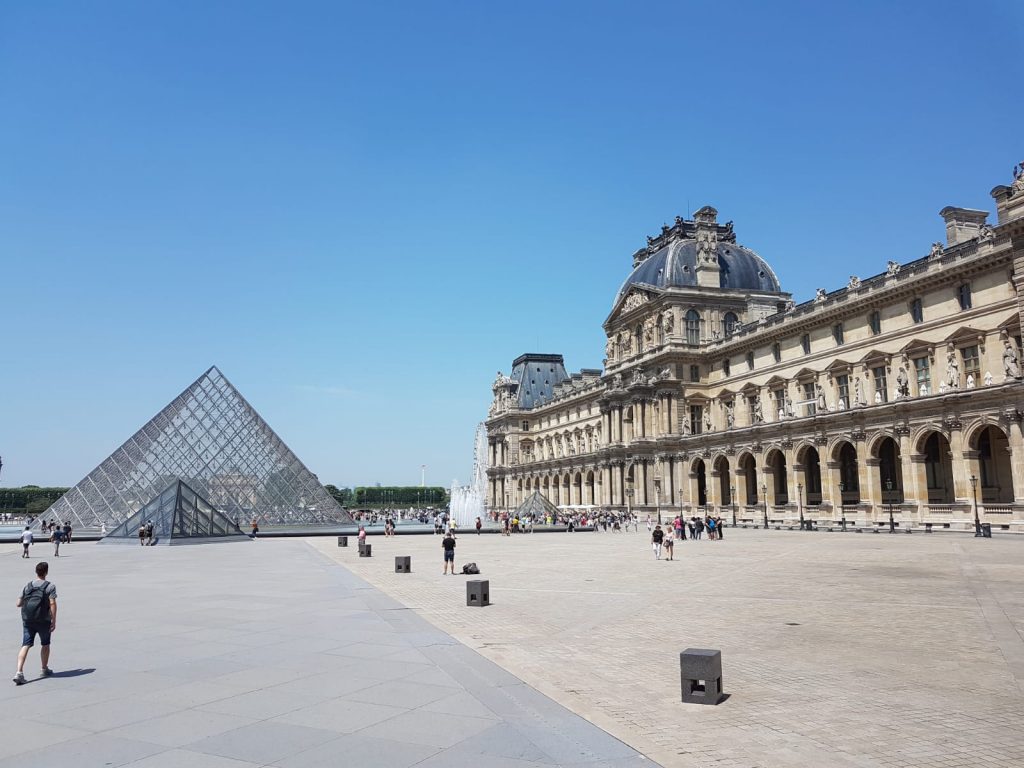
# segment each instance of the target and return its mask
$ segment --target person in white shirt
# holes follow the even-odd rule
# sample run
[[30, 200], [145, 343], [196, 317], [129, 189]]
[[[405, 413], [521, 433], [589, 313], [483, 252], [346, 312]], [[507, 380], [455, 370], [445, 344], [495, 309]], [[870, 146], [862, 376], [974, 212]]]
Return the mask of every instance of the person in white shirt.
[[27, 525], [21, 537], [21, 541], [23, 546], [23, 551], [22, 558], [29, 558], [29, 548], [33, 541], [33, 533]]

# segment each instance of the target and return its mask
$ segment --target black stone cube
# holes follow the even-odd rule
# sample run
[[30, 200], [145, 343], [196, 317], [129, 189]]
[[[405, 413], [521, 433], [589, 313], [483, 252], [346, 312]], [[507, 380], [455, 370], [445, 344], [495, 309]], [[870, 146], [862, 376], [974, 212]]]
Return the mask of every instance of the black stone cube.
[[359, 551], [359, 557], [371, 557], [372, 546], [369, 544], [364, 544]]
[[411, 556], [395, 556], [395, 573], [411, 573]]
[[348, 536], [338, 536], [337, 546], [342, 547], [348, 547]]
[[723, 699], [721, 650], [688, 648], [680, 654], [682, 703], [717, 704]]
[[472, 580], [466, 582], [467, 592], [467, 606], [478, 607], [483, 607], [489, 605], [489, 580]]

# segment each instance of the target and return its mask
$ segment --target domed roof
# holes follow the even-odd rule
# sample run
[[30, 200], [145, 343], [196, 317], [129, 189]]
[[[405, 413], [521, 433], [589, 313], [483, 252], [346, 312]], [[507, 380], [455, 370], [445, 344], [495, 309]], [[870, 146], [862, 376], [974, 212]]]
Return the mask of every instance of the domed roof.
[[[696, 267], [697, 243], [692, 239], [670, 241], [638, 264], [623, 284], [616, 296], [616, 303], [632, 285], [644, 285], [660, 288], [697, 287]], [[781, 288], [777, 277], [769, 265], [759, 256], [751, 250], [734, 242], [723, 242], [719, 241], [716, 250], [720, 273], [720, 288], [730, 290], [748, 290], [781, 293]]]

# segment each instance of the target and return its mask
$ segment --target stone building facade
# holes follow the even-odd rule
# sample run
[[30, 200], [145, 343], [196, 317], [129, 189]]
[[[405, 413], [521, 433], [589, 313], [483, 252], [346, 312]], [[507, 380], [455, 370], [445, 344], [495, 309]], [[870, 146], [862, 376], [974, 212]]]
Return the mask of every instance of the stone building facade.
[[887, 524], [891, 516], [900, 527], [930, 524], [956, 528], [973, 526], [974, 513], [997, 528], [1024, 526], [1024, 383], [1021, 376], [1021, 318], [1024, 307], [1024, 164], [1014, 170], [1013, 184], [993, 189], [998, 221], [988, 224], [986, 211], [945, 207], [946, 243], [933, 243], [927, 255], [904, 263], [893, 262], [873, 277], [851, 276], [839, 290], [818, 289], [814, 299], [795, 305], [763, 258], [737, 242], [732, 223], [719, 224], [715, 208], [703, 207], [692, 220], [676, 219], [632, 256], [633, 266], [604, 325], [607, 339], [603, 369], [567, 374], [560, 355], [523, 355], [514, 362], [511, 376], [498, 375], [487, 425], [489, 446], [488, 503], [492, 511], [509, 510], [535, 490], [559, 506], [631, 509], [643, 515], [714, 512], [728, 520], [791, 523], [802, 517], [869, 526]]

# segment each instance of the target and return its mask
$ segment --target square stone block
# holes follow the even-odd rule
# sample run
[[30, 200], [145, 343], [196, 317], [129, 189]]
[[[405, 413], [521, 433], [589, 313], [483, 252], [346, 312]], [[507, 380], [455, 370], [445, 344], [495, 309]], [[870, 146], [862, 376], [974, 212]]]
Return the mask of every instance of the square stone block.
[[395, 556], [395, 573], [411, 573], [411, 556]]
[[337, 543], [338, 547], [348, 547], [348, 536], [338, 536]]
[[489, 580], [472, 580], [466, 582], [467, 592], [467, 606], [482, 607], [489, 605]]
[[359, 551], [359, 557], [371, 557], [372, 545], [368, 544], [364, 544]]
[[721, 654], [720, 650], [688, 648], [680, 654], [682, 703], [717, 704], [723, 699]]

